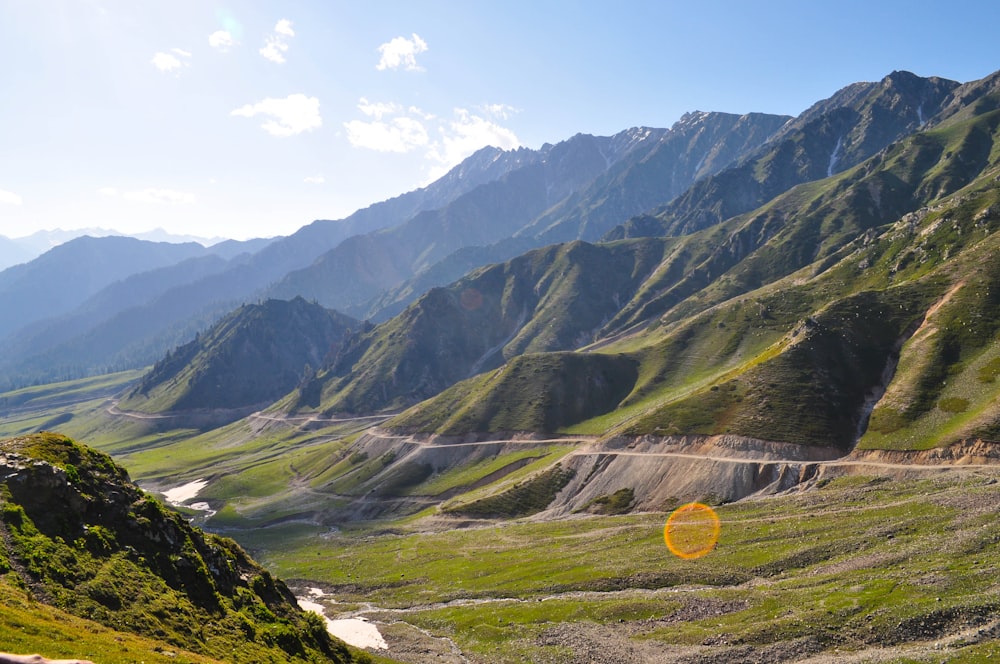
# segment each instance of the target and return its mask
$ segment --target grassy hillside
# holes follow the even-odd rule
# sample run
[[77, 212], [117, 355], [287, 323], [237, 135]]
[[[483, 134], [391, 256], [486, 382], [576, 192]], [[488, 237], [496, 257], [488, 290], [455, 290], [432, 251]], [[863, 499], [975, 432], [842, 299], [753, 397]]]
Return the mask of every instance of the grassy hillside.
[[[129, 483], [127, 474], [107, 456], [84, 447], [61, 435], [45, 433], [0, 441], [4, 464], [0, 495], [2, 556], [0, 560], [7, 594], [22, 587], [33, 599], [105, 626], [226, 661], [311, 661], [348, 662], [353, 659], [345, 646], [331, 639], [317, 616], [301, 612], [287, 588], [249, 558], [235, 542], [196, 531], [187, 521]], [[24, 618], [29, 624], [40, 619], [48, 610]]]
[[407, 406], [431, 396], [464, 378], [499, 366], [506, 359], [523, 353], [570, 349], [593, 340], [593, 332], [606, 322], [661, 258], [665, 247], [659, 240], [598, 246], [577, 242], [532, 251], [506, 263], [477, 270], [447, 288], [432, 289], [400, 315], [349, 340], [334, 361], [281, 405], [293, 411], [368, 412]]
[[1000, 495], [993, 475], [960, 472], [895, 482], [866, 475], [825, 480], [813, 491], [720, 506], [721, 538], [716, 549], [699, 560], [681, 560], [669, 554], [662, 539], [665, 512], [623, 516], [591, 516], [559, 521], [480, 522], [480, 527], [429, 531], [419, 525], [401, 526], [390, 534], [345, 532], [320, 539], [292, 525], [256, 540], [268, 564], [285, 575], [312, 579], [334, 594], [345, 607], [360, 607], [367, 618], [384, 621], [385, 633], [405, 635], [408, 624], [452, 639], [468, 658], [487, 663], [615, 661], [710, 662], [755, 661], [824, 661], [828, 661], [979, 662], [1000, 656], [1000, 595], [994, 579], [999, 532], [991, 509]]
[[315, 371], [346, 337], [352, 327], [361, 323], [297, 297], [291, 301], [271, 300], [238, 308], [194, 340], [173, 350], [150, 370], [120, 404], [123, 409], [154, 413], [200, 409], [245, 409], [269, 404], [312, 377]]

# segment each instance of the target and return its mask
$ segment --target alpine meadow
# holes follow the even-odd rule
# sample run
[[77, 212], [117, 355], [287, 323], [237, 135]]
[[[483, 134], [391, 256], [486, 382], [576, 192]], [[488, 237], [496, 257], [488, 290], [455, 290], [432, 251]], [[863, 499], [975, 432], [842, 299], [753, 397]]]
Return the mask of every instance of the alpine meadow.
[[[0, 238], [0, 652], [97, 662], [519, 663], [982, 662], [1000, 654], [1000, 71], [969, 82], [896, 71], [834, 90], [796, 115], [689, 111], [668, 127], [631, 127], [610, 135], [574, 134], [534, 148], [497, 141], [475, 150], [419, 187], [334, 220], [318, 219], [288, 234], [236, 240], [84, 232]], [[412, 122], [431, 122], [432, 113], [362, 100], [360, 107], [386, 135], [426, 148]], [[428, 43], [415, 34], [382, 44], [377, 71], [420, 76]], [[277, 67], [294, 56], [306, 24], [280, 20], [257, 53]], [[151, 63], [177, 84], [204, 61], [199, 51], [165, 47]], [[252, 39], [233, 30], [208, 38], [220, 54]], [[233, 122], [278, 111], [262, 102], [228, 112]], [[354, 140], [360, 126], [345, 121], [338, 130]]]

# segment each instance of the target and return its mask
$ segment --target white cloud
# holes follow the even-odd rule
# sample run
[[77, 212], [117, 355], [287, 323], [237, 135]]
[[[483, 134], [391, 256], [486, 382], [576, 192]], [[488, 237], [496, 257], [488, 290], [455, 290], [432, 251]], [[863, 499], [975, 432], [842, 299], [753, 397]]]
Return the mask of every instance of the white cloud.
[[275, 24], [274, 33], [265, 37], [265, 46], [259, 50], [260, 54], [265, 58], [278, 64], [283, 64], [286, 60], [284, 55], [289, 49], [286, 39], [295, 36], [291, 21], [287, 19], [281, 19]]
[[455, 108], [454, 119], [439, 128], [440, 140], [435, 142], [428, 151], [427, 158], [433, 165], [429, 170], [425, 184], [435, 181], [477, 150], [487, 146], [492, 146], [507, 150], [519, 147], [521, 143], [513, 131], [487, 119], [471, 113], [467, 109]]
[[304, 178], [304, 182], [308, 184], [321, 184], [325, 183], [325, 177], [321, 175], [317, 175], [315, 176], [308, 176]]
[[492, 146], [504, 149], [512, 149], [520, 146], [520, 141], [512, 131], [480, 116], [472, 114], [465, 109], [457, 108], [454, 119], [441, 129], [442, 139], [429, 156], [439, 162], [446, 169], [455, 166], [478, 149], [487, 146]]
[[359, 102], [358, 107], [366, 116], [373, 117], [379, 121], [384, 115], [393, 115], [399, 113], [403, 108], [396, 103], [378, 103], [369, 102], [366, 98], [362, 97]]
[[415, 33], [412, 33], [412, 40], [401, 37], [394, 38], [390, 41], [379, 46], [378, 50], [381, 54], [380, 62], [376, 65], [376, 70], [397, 69], [402, 68], [412, 71], [423, 71], [416, 63], [416, 55], [428, 50], [428, 44]]
[[223, 53], [228, 52], [228, 50], [236, 44], [236, 40], [231, 33], [225, 30], [219, 30], [208, 36], [208, 42], [211, 47]]
[[279, 64], [285, 63], [286, 59], [283, 54], [288, 50], [288, 46], [277, 37], [268, 37], [265, 46], [259, 50], [260, 54], [266, 59]]
[[176, 191], [176, 190], [157, 188], [148, 188], [140, 190], [122, 192], [117, 187], [101, 187], [97, 192], [100, 196], [109, 197], [119, 197], [125, 200], [136, 202], [159, 204], [193, 204], [196, 200], [193, 193]]
[[319, 111], [319, 100], [315, 97], [308, 97], [303, 94], [293, 94], [284, 99], [274, 98], [267, 98], [255, 104], [248, 104], [232, 111], [231, 115], [251, 118], [261, 114], [270, 118], [260, 126], [274, 136], [287, 137], [318, 128], [323, 124]]
[[425, 127], [418, 120], [405, 116], [394, 118], [388, 122], [377, 121], [369, 122], [364, 122], [356, 120], [344, 123], [348, 133], [348, 139], [353, 146], [371, 149], [382, 152], [408, 152], [429, 143], [429, 136]]
[[193, 204], [195, 201], [195, 194], [167, 189], [148, 188], [143, 190], [124, 192], [122, 198], [130, 201], [161, 204]]
[[178, 48], [173, 48], [170, 53], [164, 52], [156, 52], [150, 63], [162, 72], [171, 73], [176, 72], [182, 68], [190, 65], [191, 53]]
[[[343, 123], [351, 146], [385, 152], [404, 153], [420, 150], [428, 161], [435, 179], [480, 148], [490, 145], [503, 149], [514, 149], [521, 143], [513, 131], [488, 118], [461, 108], [454, 109], [452, 119], [444, 120], [413, 106], [407, 108], [395, 103], [380, 103], [361, 98], [357, 108], [372, 121], [354, 120]], [[515, 112], [510, 106], [494, 105], [486, 108], [493, 115]]]
[[498, 119], [507, 120], [513, 115], [519, 112], [520, 110], [506, 104], [485, 104], [479, 107], [480, 110], [487, 115]]
[[15, 205], [22, 205], [23, 201], [22, 197], [12, 192], [5, 190], [0, 190], [0, 204]]

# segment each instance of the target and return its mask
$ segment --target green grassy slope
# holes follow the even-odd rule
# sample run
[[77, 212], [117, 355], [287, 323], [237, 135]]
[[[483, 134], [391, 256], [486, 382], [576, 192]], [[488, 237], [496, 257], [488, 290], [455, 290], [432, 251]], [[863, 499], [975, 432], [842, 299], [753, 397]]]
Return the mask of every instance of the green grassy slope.
[[248, 557], [235, 542], [194, 530], [180, 514], [166, 510], [160, 503], [131, 484], [125, 471], [108, 457], [57, 434], [45, 433], [0, 441], [4, 462], [3, 482], [0, 486], [0, 544], [0, 568], [8, 583], [26, 589], [36, 600], [109, 627], [223, 660], [245, 662], [348, 662], [353, 659], [345, 646], [329, 637], [319, 616], [303, 613], [286, 587]]
[[889, 482], [861, 475], [825, 481], [814, 491], [720, 506], [721, 537], [716, 549], [699, 560], [681, 560], [669, 554], [661, 537], [666, 513], [584, 518], [551, 522], [484, 522], [483, 527], [428, 532], [404, 526], [387, 535], [346, 533], [318, 540], [286, 528], [277, 549], [262, 541], [265, 562], [286, 576], [311, 579], [334, 593], [349, 608], [365, 602], [367, 618], [407, 622], [454, 640], [470, 658], [489, 663], [564, 661], [583, 652], [596, 661], [645, 661], [670, 654], [666, 661], [797, 661], [824, 654], [862, 661], [921, 662], [977, 662], [1000, 656], [996, 627], [1000, 618], [1000, 592], [994, 579], [1000, 534], [991, 509], [1000, 495], [993, 477], [969, 472], [931, 479]]

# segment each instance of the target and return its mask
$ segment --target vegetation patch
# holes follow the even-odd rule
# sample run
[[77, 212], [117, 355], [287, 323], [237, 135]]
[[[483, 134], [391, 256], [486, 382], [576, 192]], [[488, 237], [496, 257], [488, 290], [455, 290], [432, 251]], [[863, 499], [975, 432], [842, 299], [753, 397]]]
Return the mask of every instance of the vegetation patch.
[[609, 495], [602, 495], [588, 502], [580, 511], [586, 511], [598, 514], [623, 514], [628, 512], [632, 506], [635, 497], [633, 488], [623, 488]]
[[514, 518], [526, 516], [542, 511], [550, 504], [560, 490], [565, 487], [574, 476], [576, 471], [562, 468], [559, 463], [551, 468], [517, 484], [502, 492], [468, 503], [450, 506], [443, 509], [446, 513], [477, 518]]

